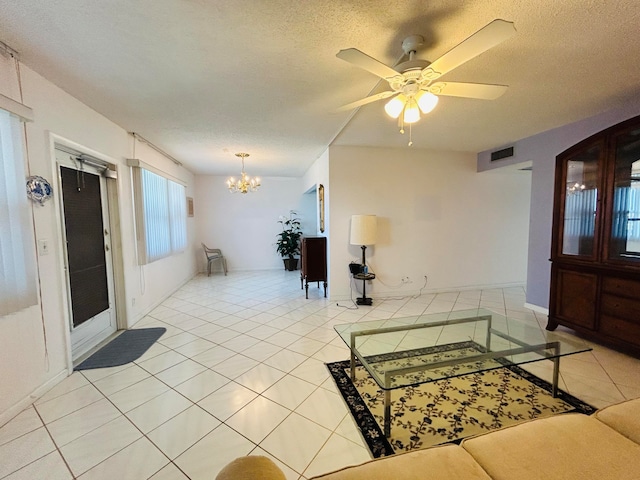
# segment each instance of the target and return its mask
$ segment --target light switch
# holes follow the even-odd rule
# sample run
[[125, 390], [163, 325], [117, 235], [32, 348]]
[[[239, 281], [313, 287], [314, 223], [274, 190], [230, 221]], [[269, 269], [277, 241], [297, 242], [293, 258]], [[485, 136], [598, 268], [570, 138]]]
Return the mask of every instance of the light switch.
[[40, 256], [47, 255], [49, 254], [50, 248], [49, 240], [47, 239], [39, 239], [38, 242], [38, 251]]

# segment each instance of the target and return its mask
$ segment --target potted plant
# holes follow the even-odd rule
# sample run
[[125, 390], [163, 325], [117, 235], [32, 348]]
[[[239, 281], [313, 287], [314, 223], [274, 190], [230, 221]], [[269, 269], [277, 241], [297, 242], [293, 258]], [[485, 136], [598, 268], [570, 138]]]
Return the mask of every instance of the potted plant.
[[301, 221], [295, 216], [297, 212], [291, 211], [289, 217], [281, 216], [279, 222], [282, 226], [282, 231], [278, 235], [278, 239], [276, 243], [276, 247], [277, 251], [283, 258], [285, 269], [289, 271], [293, 271], [297, 269], [298, 259], [293, 256], [300, 253], [300, 237], [303, 235], [300, 227]]

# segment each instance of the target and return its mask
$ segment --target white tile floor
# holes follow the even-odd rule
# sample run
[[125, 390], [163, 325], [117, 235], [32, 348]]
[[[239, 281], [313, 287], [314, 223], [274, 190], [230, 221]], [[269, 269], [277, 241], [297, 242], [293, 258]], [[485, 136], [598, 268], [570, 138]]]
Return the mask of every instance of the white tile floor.
[[[76, 372], [0, 429], [0, 479], [98, 479], [211, 480], [228, 461], [242, 455], [259, 454], [270, 456], [284, 470], [289, 480], [307, 479], [330, 470], [369, 459], [369, 455], [323, 363], [348, 358], [348, 350], [331, 327], [338, 323], [483, 307], [526, 320], [543, 329], [547, 317], [524, 309], [524, 290], [517, 288], [427, 294], [414, 298], [375, 300], [373, 306], [347, 310], [323, 298], [319, 289], [311, 288], [309, 301], [300, 288], [298, 272], [275, 271], [196, 277], [137, 324], [136, 328], [162, 326], [168, 329], [164, 336], [135, 363], [120, 367]], [[598, 408], [628, 398], [640, 397], [640, 360], [593, 344], [593, 351], [565, 358], [561, 363], [561, 387]], [[532, 364], [531, 371], [548, 379], [551, 362]]]

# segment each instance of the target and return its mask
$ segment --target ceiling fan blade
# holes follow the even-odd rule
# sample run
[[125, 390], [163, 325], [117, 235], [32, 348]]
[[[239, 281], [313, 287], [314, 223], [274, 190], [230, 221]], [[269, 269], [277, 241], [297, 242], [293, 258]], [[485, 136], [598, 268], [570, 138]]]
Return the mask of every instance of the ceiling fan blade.
[[513, 36], [516, 32], [514, 24], [500, 19], [496, 19], [475, 33], [440, 57], [423, 70], [422, 75], [424, 79], [433, 80], [441, 76]]
[[430, 92], [437, 95], [461, 97], [490, 100], [496, 99], [502, 95], [507, 91], [508, 87], [504, 85], [470, 83], [450, 82], [437, 82], [430, 85], [427, 89]]
[[375, 59], [354, 48], [347, 49], [341, 50], [336, 54], [336, 57], [351, 63], [384, 79], [400, 75], [400, 73]]
[[353, 109], [370, 103], [390, 97], [396, 94], [398, 92], [390, 91], [385, 91], [380, 93], [366, 97], [360, 100], [350, 103], [338, 108], [338, 111], [344, 111]]

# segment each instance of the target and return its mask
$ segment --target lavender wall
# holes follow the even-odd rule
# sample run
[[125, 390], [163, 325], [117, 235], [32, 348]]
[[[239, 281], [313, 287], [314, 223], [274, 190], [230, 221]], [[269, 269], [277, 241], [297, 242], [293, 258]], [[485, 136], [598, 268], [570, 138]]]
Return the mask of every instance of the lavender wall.
[[477, 171], [484, 171], [522, 163], [530, 162], [532, 167], [532, 179], [529, 226], [529, 236], [527, 270], [527, 287], [526, 298], [528, 304], [544, 310], [548, 309], [550, 276], [550, 262], [553, 197], [555, 158], [561, 152], [583, 139], [608, 127], [640, 114], [640, 100], [620, 108], [613, 110], [514, 142], [514, 157], [496, 162], [490, 162], [490, 150], [478, 154]]

